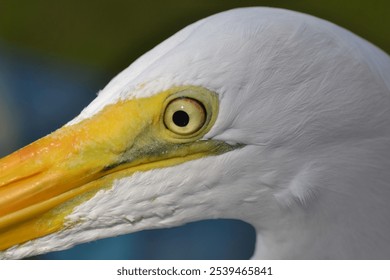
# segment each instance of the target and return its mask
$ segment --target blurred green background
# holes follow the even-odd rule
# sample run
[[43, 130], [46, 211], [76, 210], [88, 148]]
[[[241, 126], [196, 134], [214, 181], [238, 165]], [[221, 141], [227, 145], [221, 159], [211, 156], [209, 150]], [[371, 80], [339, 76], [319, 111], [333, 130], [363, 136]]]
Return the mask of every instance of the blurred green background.
[[57, 1], [37, 0], [33, 1], [25, 0], [0, 0], [0, 39], [13, 45], [33, 50], [79, 63], [83, 63], [109, 71], [118, 72], [146, 51], [185, 26], [199, 19], [218, 12], [236, 7], [253, 6], [268, 6], [285, 8], [311, 14], [326, 19], [346, 28], [372, 42], [387, 52], [390, 53], [390, 0], [270, 0], [266, 1], [244, 0], [239, 1], [227, 0], [199, 0], [195, 1], [177, 0], [158, 1], [154, 0], [134, 1], [117, 0], [103, 1], [83, 1], [77, 0]]
[[[71, 119], [96, 96], [96, 92], [100, 89], [116, 74], [145, 52], [190, 23], [215, 13], [236, 7], [257, 6], [279, 7], [308, 13], [328, 20], [348, 29], [390, 53], [390, 0], [326, 0], [281, 0], [267, 1], [243, 0], [239, 1], [225, 0], [212, 0], [185, 1], [173, 0], [159, 1], [155, 0], [133, 1], [116, 0], [97, 1], [0, 0], [0, 157], [56, 129]], [[176, 229], [148, 231], [86, 244], [61, 253], [54, 253], [41, 257], [48, 259], [194, 259], [236, 259], [249, 258], [252, 254], [255, 235], [253, 228], [247, 224], [237, 221], [214, 221], [196, 222]]]

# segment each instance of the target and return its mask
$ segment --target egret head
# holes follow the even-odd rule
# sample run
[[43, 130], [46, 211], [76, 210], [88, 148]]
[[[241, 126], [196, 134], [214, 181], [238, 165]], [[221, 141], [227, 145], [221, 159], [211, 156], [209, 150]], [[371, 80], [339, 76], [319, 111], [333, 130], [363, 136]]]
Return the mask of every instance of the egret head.
[[[353, 176], [376, 159], [372, 151], [387, 148], [376, 136], [389, 136], [390, 103], [385, 76], [378, 75], [379, 63], [389, 58], [375, 47], [346, 31], [329, 23], [306, 15], [271, 8], [250, 8], [229, 11], [206, 18], [187, 27], [141, 57], [111, 81], [81, 114], [62, 128], [0, 161], [0, 251], [3, 258], [15, 258], [68, 248], [87, 241], [153, 228], [171, 227], [197, 220], [215, 218], [237, 218], [253, 224], [261, 235], [262, 257], [294, 256], [293, 244], [314, 257], [317, 251], [314, 239], [320, 235], [330, 235], [339, 223], [328, 224], [327, 220], [340, 210], [349, 213], [358, 220], [359, 211], [370, 207], [360, 196], [349, 192], [357, 179]], [[352, 229], [358, 225], [340, 214], [340, 219]], [[364, 149], [366, 141], [374, 141], [376, 147], [368, 151]], [[383, 202], [379, 200], [371, 211], [376, 214]], [[374, 54], [373, 59], [366, 59], [367, 49]], [[373, 189], [361, 190], [371, 198]], [[382, 218], [377, 221], [389, 225], [388, 219]], [[274, 243], [275, 256], [268, 252]], [[351, 213], [356, 205], [362, 207], [355, 213]], [[369, 164], [359, 162], [364, 157]], [[382, 176], [372, 180], [378, 183]], [[322, 218], [325, 224], [316, 224]]]

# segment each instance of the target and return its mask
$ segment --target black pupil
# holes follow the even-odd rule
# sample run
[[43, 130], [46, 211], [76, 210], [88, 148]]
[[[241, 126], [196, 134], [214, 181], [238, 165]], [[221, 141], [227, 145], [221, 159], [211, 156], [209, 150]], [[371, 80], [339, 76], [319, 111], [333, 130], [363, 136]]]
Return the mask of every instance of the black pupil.
[[180, 110], [178, 111], [177, 111], [173, 114], [172, 119], [175, 124], [176, 125], [180, 127], [184, 127], [188, 125], [190, 119], [188, 114], [185, 112]]

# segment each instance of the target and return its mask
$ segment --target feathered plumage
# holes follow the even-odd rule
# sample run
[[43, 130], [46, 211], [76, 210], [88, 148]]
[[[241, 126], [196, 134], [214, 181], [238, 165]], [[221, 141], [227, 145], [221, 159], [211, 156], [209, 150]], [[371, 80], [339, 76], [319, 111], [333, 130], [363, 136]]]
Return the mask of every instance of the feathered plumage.
[[[58, 231], [2, 252], [2, 257], [13, 258], [71, 247], [76, 244], [105, 237], [148, 229], [174, 226], [201, 219], [218, 218], [236, 218], [249, 222], [256, 228], [258, 236], [255, 258], [346, 259], [390, 258], [390, 57], [368, 42], [333, 24], [314, 17], [290, 11], [270, 8], [245, 8], [224, 12], [199, 21], [185, 28], [140, 58], [111, 81], [82, 113], [66, 126], [82, 125], [86, 120], [93, 119], [107, 108], [126, 101], [158, 96], [162, 92], [176, 87], [191, 86], [204, 88], [217, 94], [220, 110], [210, 130], [194, 142], [210, 141], [221, 143], [227, 150], [166, 167], [153, 168], [114, 180], [110, 188], [103, 189], [74, 208], [66, 218], [65, 227]], [[148, 149], [153, 152], [159, 144], [158, 138]]]

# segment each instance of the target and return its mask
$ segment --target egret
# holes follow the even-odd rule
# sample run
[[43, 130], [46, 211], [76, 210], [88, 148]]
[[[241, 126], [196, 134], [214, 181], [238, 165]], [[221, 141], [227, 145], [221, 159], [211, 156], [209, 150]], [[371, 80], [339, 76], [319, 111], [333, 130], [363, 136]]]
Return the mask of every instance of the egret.
[[241, 219], [253, 225], [257, 232], [257, 242], [254, 258], [269, 259], [377, 259], [390, 257], [390, 60], [388, 55], [370, 43], [346, 30], [326, 21], [297, 12], [271, 8], [241, 8], [216, 14], [188, 26], [141, 57], [113, 79], [77, 117], [55, 132], [2, 159], [0, 165], [0, 257], [14, 259], [69, 248], [79, 243], [148, 229], [172, 227], [198, 220], [224, 218]]

